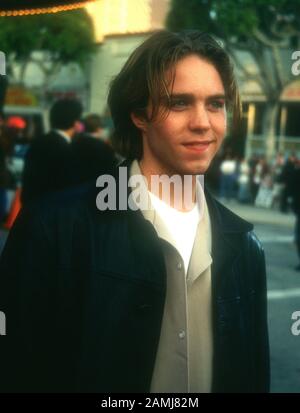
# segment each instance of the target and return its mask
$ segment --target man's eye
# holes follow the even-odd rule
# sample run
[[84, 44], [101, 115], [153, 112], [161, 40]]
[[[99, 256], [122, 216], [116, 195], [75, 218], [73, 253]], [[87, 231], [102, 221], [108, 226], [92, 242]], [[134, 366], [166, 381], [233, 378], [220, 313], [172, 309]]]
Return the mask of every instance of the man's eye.
[[173, 109], [182, 109], [186, 107], [187, 105], [186, 101], [182, 100], [174, 100], [170, 102], [170, 107]]
[[215, 110], [222, 109], [225, 107], [225, 103], [226, 102], [217, 100], [215, 101], [211, 101], [209, 104], [210, 107]]

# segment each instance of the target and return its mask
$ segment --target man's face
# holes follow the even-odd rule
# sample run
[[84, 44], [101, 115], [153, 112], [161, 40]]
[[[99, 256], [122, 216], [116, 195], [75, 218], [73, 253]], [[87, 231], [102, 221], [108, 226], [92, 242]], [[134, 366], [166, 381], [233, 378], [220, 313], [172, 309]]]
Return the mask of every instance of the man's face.
[[[158, 116], [156, 120], [139, 124], [143, 137], [143, 154], [142, 161], [143, 169], [153, 174], [166, 174], [170, 175], [177, 174], [202, 174], [206, 171], [222, 142], [226, 131], [225, 93], [223, 84], [218, 72], [212, 64], [196, 55], [189, 55], [178, 62], [175, 68], [175, 76], [173, 88], [171, 95], [171, 105], [166, 118]], [[148, 115], [152, 111], [149, 103], [148, 108]]]

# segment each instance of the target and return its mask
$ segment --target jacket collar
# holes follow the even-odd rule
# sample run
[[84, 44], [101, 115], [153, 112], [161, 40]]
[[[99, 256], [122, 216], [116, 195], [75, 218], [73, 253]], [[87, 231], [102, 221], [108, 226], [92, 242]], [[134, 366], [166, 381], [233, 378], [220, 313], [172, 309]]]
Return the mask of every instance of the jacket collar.
[[[212, 237], [212, 247], [213, 269], [216, 274], [215, 278], [216, 284], [217, 282], [218, 274], [223, 271], [224, 267], [228, 268], [239, 255], [241, 251], [241, 235], [253, 230], [253, 225], [236, 215], [220, 203], [205, 189], [205, 195], [211, 223]], [[116, 169], [117, 195], [119, 194], [118, 167], [128, 167], [127, 180], [129, 176], [129, 170], [133, 160], [125, 160], [118, 165]], [[132, 211], [128, 207], [127, 213], [134, 218], [143, 221], [144, 218], [140, 210]], [[127, 211], [118, 211], [122, 213]], [[131, 191], [128, 188], [128, 193]]]
[[250, 223], [239, 217], [213, 198], [209, 192], [205, 191], [206, 198], [210, 215], [212, 232], [212, 253], [214, 264], [213, 263], [214, 280], [217, 285], [220, 274], [224, 272], [224, 268], [229, 268], [242, 251], [241, 246], [241, 236], [253, 229], [253, 225]]
[[[215, 228], [216, 228], [224, 234], [235, 233], [242, 233], [251, 231], [253, 228], [252, 224], [239, 217], [224, 206], [214, 198], [205, 187], [205, 195], [209, 211], [210, 217], [213, 222]], [[115, 175], [116, 177], [117, 186], [118, 188], [118, 173], [119, 167], [128, 167], [127, 179], [129, 179], [129, 171], [133, 160], [127, 159], [118, 164]], [[119, 190], [117, 189], [117, 194], [119, 194]], [[128, 193], [131, 191], [128, 189]]]
[[252, 230], [253, 226], [252, 224], [239, 217], [224, 206], [211, 196], [211, 195], [206, 189], [205, 193], [210, 216], [212, 233], [212, 247], [213, 265], [212, 269], [214, 274], [213, 281], [218, 291], [219, 279], [221, 282], [222, 273], [224, 277], [224, 271], [230, 267], [240, 254], [242, 250], [241, 245], [241, 239], [242, 235]]
[[[241, 235], [253, 230], [253, 225], [236, 215], [216, 200], [206, 188], [205, 191], [205, 195], [211, 223], [212, 237], [212, 253], [215, 269], [219, 270], [239, 255], [241, 248]], [[132, 160], [125, 160], [117, 166], [115, 173], [116, 184], [116, 194], [118, 198], [120, 192], [119, 187], [127, 184], [127, 192], [129, 196], [130, 190], [128, 186], [129, 173]], [[132, 211], [127, 203], [127, 209], [126, 207], [122, 210], [112, 211], [113, 215], [115, 212], [128, 214], [135, 220], [145, 220], [140, 210]], [[119, 182], [119, 167], [127, 167], [127, 182]], [[117, 206], [120, 204], [117, 198]]]
[[209, 191], [205, 189], [205, 194], [211, 218], [214, 222], [217, 227], [223, 234], [236, 233], [242, 233], [251, 231], [253, 229], [253, 225], [247, 221], [241, 218], [224, 206], [214, 198], [212, 196]]

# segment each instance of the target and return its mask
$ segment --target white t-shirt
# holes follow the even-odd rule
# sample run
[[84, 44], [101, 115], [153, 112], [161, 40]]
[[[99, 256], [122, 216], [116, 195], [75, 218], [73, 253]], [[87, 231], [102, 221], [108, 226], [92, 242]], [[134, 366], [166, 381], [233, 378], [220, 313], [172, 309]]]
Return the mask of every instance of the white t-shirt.
[[197, 229], [201, 214], [199, 208], [199, 204], [198, 199], [192, 210], [188, 212], [182, 212], [171, 207], [152, 193], [150, 191], [149, 194], [153, 207], [158, 215], [159, 214], [173, 239], [173, 245], [179, 252], [184, 262], [185, 268], [185, 273], [187, 273], [189, 263]]

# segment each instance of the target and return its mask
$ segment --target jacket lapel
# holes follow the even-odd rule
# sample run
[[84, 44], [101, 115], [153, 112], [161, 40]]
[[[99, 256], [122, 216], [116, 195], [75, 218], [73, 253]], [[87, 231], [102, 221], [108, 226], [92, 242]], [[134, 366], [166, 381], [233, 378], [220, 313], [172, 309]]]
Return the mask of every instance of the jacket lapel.
[[213, 258], [212, 271], [212, 308], [214, 345], [213, 360], [213, 392], [221, 392], [230, 387], [230, 377], [235, 375], [233, 365], [229, 366], [232, 370], [232, 374], [229, 374], [226, 366], [228, 366], [228, 356], [233, 350], [232, 343], [226, 339], [228, 333], [233, 327], [232, 319], [238, 316], [239, 307], [236, 305], [239, 301], [241, 292], [240, 289], [240, 277], [244, 274], [238, 274], [235, 268], [235, 263], [239, 256], [243, 251], [242, 246], [242, 240], [243, 234], [253, 229], [253, 225], [240, 218], [211, 197], [209, 193], [206, 193], [206, 197], [210, 214], [212, 231], [212, 254]]
[[219, 287], [227, 280], [224, 280], [225, 274], [232, 266], [234, 262], [238, 257], [241, 252], [241, 235], [252, 230], [253, 229], [253, 225], [237, 216], [217, 201], [206, 191], [205, 193], [210, 216], [212, 233], [212, 258], [213, 256], [212, 272], [213, 294], [215, 295], [221, 293], [220, 288]]
[[211, 249], [211, 245], [210, 220], [208, 211], [206, 203], [204, 203], [203, 210], [203, 215], [198, 224], [197, 230], [190, 259], [187, 275], [188, 282], [192, 283], [202, 274], [209, 268], [212, 262]]
[[[217, 295], [222, 292], [220, 283], [225, 281], [222, 275], [225, 269], [231, 268], [234, 261], [240, 253], [240, 244], [241, 234], [249, 231], [253, 229], [253, 225], [242, 219], [237, 216], [214, 199], [207, 190], [205, 195], [211, 223], [212, 235], [212, 286], [213, 298], [216, 299]], [[158, 260], [160, 271], [164, 272], [163, 255], [159, 244], [159, 240], [155, 230], [148, 220], [145, 219], [140, 211], [131, 211], [127, 204], [127, 211], [115, 211], [119, 214], [125, 215], [128, 219], [128, 228], [130, 240], [133, 246], [138, 266], [139, 257], [148, 256], [149, 272], [156, 267], [153, 257], [155, 255]], [[132, 160], [126, 160], [118, 166], [128, 168], [127, 178], [129, 178], [129, 171]], [[165, 285], [165, 280], [162, 280], [160, 275], [155, 271], [157, 277], [156, 281], [160, 284]], [[116, 168], [117, 198], [119, 193], [118, 168]], [[128, 196], [130, 192], [130, 188], [128, 188]]]
[[[144, 282], [148, 282], [157, 286], [165, 295], [166, 285], [166, 273], [163, 255], [159, 239], [157, 234], [150, 220], [144, 218], [143, 213], [139, 210], [132, 210], [129, 201], [129, 196], [131, 192], [131, 188], [128, 184], [130, 173], [131, 160], [125, 160], [117, 166], [114, 177], [116, 182], [116, 201], [117, 211], [105, 211], [106, 214], [118, 217], [117, 221], [117, 230], [122, 233], [123, 243], [127, 250], [126, 258], [126, 262], [130, 261], [129, 265], [136, 278]], [[119, 179], [119, 167], [127, 168], [127, 181]], [[118, 269], [121, 264], [120, 272], [126, 272], [122, 267], [122, 263], [116, 263], [113, 265]], [[127, 199], [118, 199], [122, 193], [127, 195]], [[118, 209], [118, 205], [122, 205], [122, 209]], [[124, 191], [120, 191], [120, 186], [122, 186]], [[127, 184], [127, 189], [124, 188]]]

